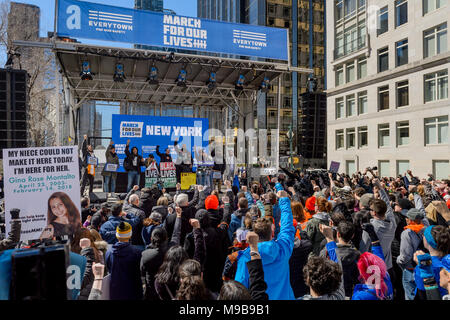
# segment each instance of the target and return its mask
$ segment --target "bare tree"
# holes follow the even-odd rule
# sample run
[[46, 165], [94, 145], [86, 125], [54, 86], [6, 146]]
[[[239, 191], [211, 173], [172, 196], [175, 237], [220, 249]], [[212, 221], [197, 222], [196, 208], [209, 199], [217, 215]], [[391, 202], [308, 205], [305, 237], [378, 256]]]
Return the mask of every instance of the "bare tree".
[[17, 40], [34, 41], [49, 41], [39, 37], [39, 18], [40, 12], [39, 8], [22, 4], [13, 3], [11, 4], [9, 0], [5, 0], [0, 3], [0, 46], [8, 53], [8, 57], [14, 55], [13, 64], [14, 68], [26, 70], [28, 73], [28, 118], [27, 122], [28, 128], [28, 138], [29, 146], [34, 146], [38, 147], [55, 145], [57, 143], [56, 138], [56, 127], [58, 123], [59, 107], [61, 99], [61, 93], [58, 89], [61, 78], [58, 72], [54, 54], [51, 50], [47, 49], [31, 47], [20, 47], [14, 46], [13, 41]]

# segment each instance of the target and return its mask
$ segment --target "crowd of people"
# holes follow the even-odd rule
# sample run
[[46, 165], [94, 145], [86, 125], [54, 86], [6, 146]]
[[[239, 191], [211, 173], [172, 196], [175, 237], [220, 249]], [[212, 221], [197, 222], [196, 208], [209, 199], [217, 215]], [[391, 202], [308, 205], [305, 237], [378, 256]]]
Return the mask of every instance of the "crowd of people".
[[[146, 300], [419, 300], [449, 300], [450, 272], [450, 180], [420, 179], [410, 171], [396, 178], [382, 178], [369, 168], [352, 176], [319, 171], [291, 171], [284, 169], [276, 176], [263, 177], [258, 181], [243, 180], [225, 181], [225, 194], [208, 186], [196, 185], [188, 192], [182, 192], [179, 183], [174, 195], [155, 187], [142, 189], [134, 185], [123, 200], [112, 204], [105, 203], [97, 210], [93, 210], [87, 197], [82, 200], [82, 225], [71, 238], [71, 252], [85, 257], [87, 262], [77, 299]], [[18, 243], [20, 236], [20, 222], [15, 211], [11, 211], [13, 225], [9, 237], [0, 242], [0, 251], [12, 248]]]

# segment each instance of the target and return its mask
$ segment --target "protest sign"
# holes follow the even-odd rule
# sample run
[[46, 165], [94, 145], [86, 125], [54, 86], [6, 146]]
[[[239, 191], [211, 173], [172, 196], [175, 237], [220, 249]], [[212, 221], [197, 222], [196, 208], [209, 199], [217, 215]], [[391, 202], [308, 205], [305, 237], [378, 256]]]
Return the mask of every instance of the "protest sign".
[[161, 162], [160, 165], [160, 176], [163, 183], [164, 188], [175, 188], [177, 183], [176, 176], [176, 170], [175, 166], [173, 162]]
[[188, 190], [191, 185], [195, 185], [196, 183], [196, 174], [194, 173], [181, 173], [181, 189], [184, 190]]
[[106, 164], [105, 167], [105, 171], [110, 172], [116, 172], [118, 168], [118, 165], [116, 164]]
[[61, 147], [31, 148], [3, 149], [3, 164], [5, 187], [6, 232], [10, 232], [11, 226], [11, 217], [9, 213], [11, 209], [16, 208], [20, 209], [20, 218], [22, 222], [21, 241], [48, 238], [73, 234], [75, 230], [81, 227], [79, 170], [77, 146], [63, 146]]
[[90, 166], [91, 165], [97, 166], [98, 164], [98, 158], [89, 156], [87, 158], [87, 162]]
[[148, 188], [152, 187], [153, 185], [157, 185], [159, 178], [160, 177], [156, 162], [152, 162], [147, 168], [145, 172], [145, 187]]
[[175, 149], [175, 141], [178, 141], [178, 147], [182, 148], [184, 144], [189, 151], [193, 158], [193, 169], [195, 172], [198, 165], [213, 165], [214, 163], [210, 157], [208, 145], [209, 145], [209, 120], [206, 118], [189, 118], [148, 116], [140, 115], [118, 115], [114, 114], [112, 117], [112, 139], [115, 143], [116, 151], [118, 155], [120, 165], [117, 172], [124, 172], [123, 163], [126, 156], [125, 149], [127, 141], [130, 140], [130, 152], [133, 147], [138, 148], [138, 153], [146, 159], [149, 155], [153, 155], [155, 160], [159, 163], [161, 162], [161, 156], [168, 148], [173, 162], [176, 163], [178, 155]]
[[337, 173], [339, 169], [340, 165], [340, 162], [331, 161], [330, 167], [329, 171], [333, 173]]

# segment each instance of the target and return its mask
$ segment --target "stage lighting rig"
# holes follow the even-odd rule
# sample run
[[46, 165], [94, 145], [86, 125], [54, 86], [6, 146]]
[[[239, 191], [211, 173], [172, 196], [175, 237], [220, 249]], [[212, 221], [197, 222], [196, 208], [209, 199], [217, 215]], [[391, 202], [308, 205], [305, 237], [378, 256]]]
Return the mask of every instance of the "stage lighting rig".
[[81, 80], [93, 80], [93, 74], [91, 71], [90, 62], [86, 60], [82, 62], [82, 70], [80, 74], [81, 78]]
[[126, 78], [124, 72], [124, 65], [121, 63], [117, 63], [115, 67], [115, 72], [113, 78], [114, 81], [117, 82], [124, 82], [124, 81]]

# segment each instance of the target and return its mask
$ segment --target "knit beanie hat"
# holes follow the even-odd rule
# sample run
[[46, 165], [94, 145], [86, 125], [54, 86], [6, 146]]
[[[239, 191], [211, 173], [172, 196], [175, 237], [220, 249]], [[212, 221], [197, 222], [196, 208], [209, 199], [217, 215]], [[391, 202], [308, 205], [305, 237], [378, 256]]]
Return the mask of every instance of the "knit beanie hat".
[[127, 239], [131, 238], [132, 234], [132, 228], [130, 224], [122, 221], [118, 226], [116, 229], [116, 237], [119, 239]]
[[207, 197], [205, 201], [205, 206], [206, 210], [211, 210], [209, 209], [217, 210], [219, 206], [219, 202], [217, 197], [215, 195], [211, 195]]
[[361, 204], [364, 208], [369, 207], [369, 204], [372, 199], [374, 199], [374, 195], [371, 193], [364, 193], [360, 198], [360, 202]]
[[407, 211], [406, 217], [411, 220], [422, 220], [424, 217], [423, 213], [419, 210], [415, 208], [413, 208]]
[[316, 199], [313, 195], [313, 197], [308, 198], [305, 203], [305, 206], [307, 210], [311, 211], [315, 211], [315, 207]]

